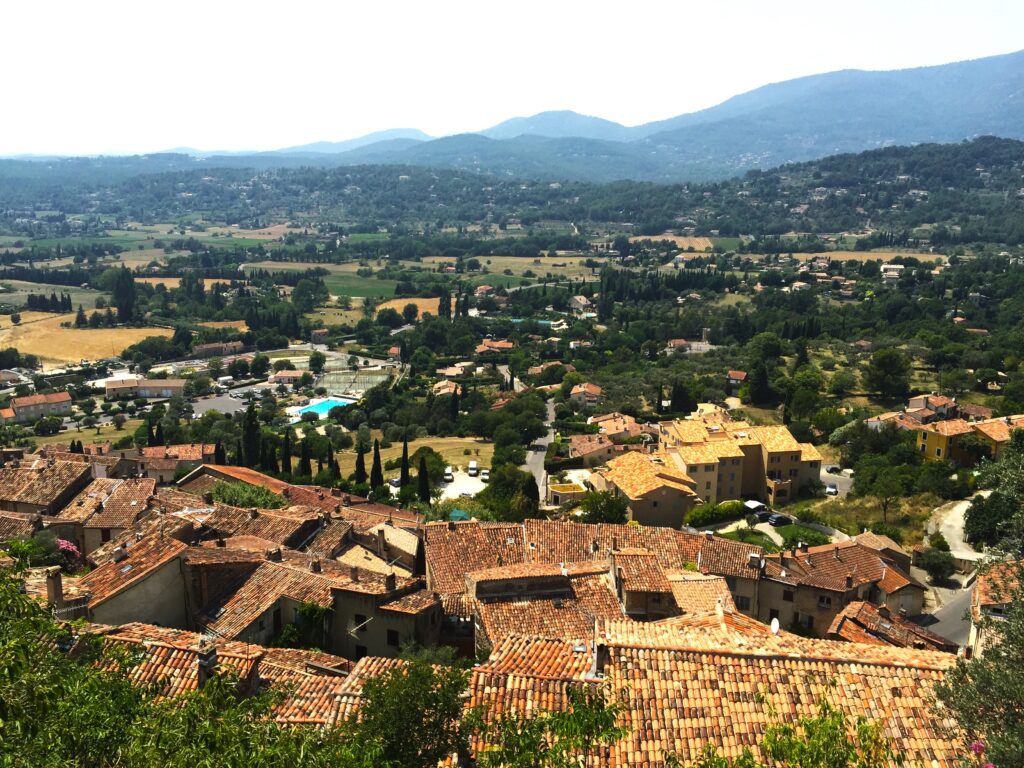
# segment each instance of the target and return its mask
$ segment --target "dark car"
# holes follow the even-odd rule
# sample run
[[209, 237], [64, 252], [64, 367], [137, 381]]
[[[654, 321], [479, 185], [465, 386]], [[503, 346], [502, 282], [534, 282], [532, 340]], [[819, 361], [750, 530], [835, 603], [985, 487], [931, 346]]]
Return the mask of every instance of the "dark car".
[[830, 465], [825, 468], [826, 472], [830, 474], [838, 474], [841, 472], [841, 468], [836, 465]]
[[792, 519], [786, 515], [780, 514], [772, 514], [768, 519], [769, 524], [775, 527], [778, 527], [788, 525], [792, 523]]
[[769, 519], [775, 515], [771, 510], [767, 509], [762, 509], [756, 513], [757, 520], [762, 523], [771, 520]]

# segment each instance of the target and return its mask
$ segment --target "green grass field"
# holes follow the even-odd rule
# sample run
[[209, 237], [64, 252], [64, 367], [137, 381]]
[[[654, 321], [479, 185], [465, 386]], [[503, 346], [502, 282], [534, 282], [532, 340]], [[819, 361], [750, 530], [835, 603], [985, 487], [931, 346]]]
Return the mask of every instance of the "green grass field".
[[759, 531], [745, 531], [741, 534], [738, 530], [718, 534], [723, 537], [731, 540], [754, 545], [762, 547], [768, 553], [778, 552], [779, 548], [768, 536]]
[[37, 283], [14, 280], [2, 280], [0, 286], [4, 289], [9, 288], [13, 290], [0, 290], [0, 303], [4, 303], [19, 307], [25, 304], [27, 297], [30, 293], [50, 295], [52, 293], [70, 293], [75, 310], [80, 304], [87, 310], [94, 308], [96, 297], [108, 295], [97, 290], [41, 283]]
[[332, 295], [340, 295], [356, 297], [392, 297], [398, 281], [379, 279], [372, 277], [366, 278], [353, 274], [334, 274], [326, 277], [324, 281]]

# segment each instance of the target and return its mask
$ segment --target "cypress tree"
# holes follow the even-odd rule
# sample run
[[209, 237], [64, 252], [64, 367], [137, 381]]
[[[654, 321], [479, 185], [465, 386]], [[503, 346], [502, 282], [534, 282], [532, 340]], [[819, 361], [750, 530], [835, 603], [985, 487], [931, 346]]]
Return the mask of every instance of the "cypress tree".
[[454, 389], [450, 398], [450, 418], [453, 423], [458, 421], [459, 407], [459, 399], [458, 390]]
[[153, 431], [153, 426], [151, 421], [147, 420], [146, 424], [147, 436], [147, 446], [151, 446], [155, 445], [155, 437]]
[[421, 502], [426, 503], [430, 503], [430, 482], [427, 467], [426, 454], [422, 453], [420, 457], [418, 468], [418, 497]]
[[364, 484], [367, 480], [367, 476], [365, 464], [364, 450], [362, 446], [357, 444], [357, 452], [354, 475], [354, 480], [356, 484]]
[[161, 446], [165, 445], [165, 441], [163, 429], [162, 422], [158, 422], [156, 427], [155, 436], [156, 445], [160, 445]]
[[261, 454], [261, 433], [255, 405], [251, 402], [246, 411], [243, 423], [242, 440], [244, 451], [245, 466], [254, 467], [260, 462]]
[[234, 460], [234, 466], [244, 466], [244, 462], [243, 445], [241, 439], [237, 439], [236, 442], [236, 448]]
[[375, 439], [373, 451], [373, 461], [371, 469], [370, 480], [371, 488], [376, 488], [384, 485], [383, 473], [380, 455], [379, 440]]
[[226, 456], [223, 445], [219, 439], [215, 444], [214, 463], [218, 465], [225, 465], [227, 462]]
[[408, 446], [408, 441], [406, 438], [403, 442], [403, 448], [401, 460], [400, 475], [400, 486], [405, 487], [410, 481], [410, 472]]
[[300, 445], [300, 457], [297, 469], [297, 475], [305, 477], [312, 476], [311, 455], [308, 441], [304, 439]]
[[324, 470], [324, 464], [322, 458], [318, 457], [317, 460], [317, 474], [320, 475]]
[[282, 474], [290, 475], [292, 471], [291, 464], [291, 429], [285, 429], [281, 450], [280, 469]]

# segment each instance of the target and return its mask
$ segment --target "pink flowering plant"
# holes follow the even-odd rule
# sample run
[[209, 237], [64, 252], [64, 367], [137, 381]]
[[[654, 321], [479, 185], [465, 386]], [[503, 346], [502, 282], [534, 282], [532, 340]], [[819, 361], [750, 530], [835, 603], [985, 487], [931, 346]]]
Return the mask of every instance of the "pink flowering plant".
[[57, 550], [61, 553], [67, 565], [73, 565], [78, 563], [82, 557], [81, 552], [75, 543], [64, 539], [58, 538], [56, 542]]
[[964, 768], [995, 768], [994, 764], [985, 758], [986, 745], [981, 740], [975, 740], [969, 746], [969, 755], [963, 762]]

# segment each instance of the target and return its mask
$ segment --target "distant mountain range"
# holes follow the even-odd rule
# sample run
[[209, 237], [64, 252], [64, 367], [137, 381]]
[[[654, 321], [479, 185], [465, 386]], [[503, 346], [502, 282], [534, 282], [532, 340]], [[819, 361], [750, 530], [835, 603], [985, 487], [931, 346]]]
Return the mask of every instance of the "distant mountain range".
[[530, 117], [516, 117], [480, 132], [433, 138], [416, 129], [394, 129], [340, 142], [320, 142], [261, 153], [208, 153], [180, 151], [205, 166], [281, 167], [311, 165], [397, 164], [462, 169], [513, 177], [602, 181], [625, 179], [665, 182], [720, 179], [751, 169], [888, 146], [955, 141], [986, 135], [1024, 139], [1024, 56], [1022, 52], [945, 65], [884, 72], [846, 70], [771, 84], [737, 96], [708, 109], [634, 127], [569, 111], [544, 112]]

